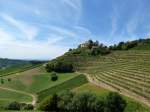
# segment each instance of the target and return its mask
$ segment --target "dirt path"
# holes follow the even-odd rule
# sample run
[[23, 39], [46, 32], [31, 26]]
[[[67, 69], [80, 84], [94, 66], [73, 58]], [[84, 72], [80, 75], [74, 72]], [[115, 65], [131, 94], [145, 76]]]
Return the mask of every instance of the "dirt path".
[[17, 90], [9, 88], [4, 87], [0, 87], [0, 89], [1, 89], [14, 92], [22, 94], [29, 96], [33, 97], [32, 98], [32, 102], [28, 102], [30, 103], [35, 106], [35, 105], [37, 101], [37, 96], [33, 94], [22, 91]]
[[[131, 98], [146, 105], [150, 107], [150, 101], [147, 100], [143, 97], [136, 94], [132, 92], [117, 85], [113, 84], [111, 85], [114, 85], [116, 88], [115, 88], [104, 83], [99, 81], [95, 78], [92, 78], [89, 74], [85, 73], [82, 73], [78, 72], [76, 73], [83, 74], [87, 77], [87, 78], [89, 82], [97, 86], [105, 88], [112, 91], [117, 92], [123, 95]], [[117, 87], [119, 89], [116, 89]]]

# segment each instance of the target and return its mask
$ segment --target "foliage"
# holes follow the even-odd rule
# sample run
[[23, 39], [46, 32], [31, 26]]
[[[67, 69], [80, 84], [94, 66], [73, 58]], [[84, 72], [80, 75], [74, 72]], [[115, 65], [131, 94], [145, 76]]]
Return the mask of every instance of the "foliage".
[[106, 99], [105, 104], [106, 102], [106, 108], [105, 108], [107, 112], [123, 112], [126, 106], [127, 105], [125, 100], [118, 94], [113, 92], [109, 93], [109, 94]]
[[[40, 104], [39, 109], [45, 111], [54, 111], [59, 112], [57, 111], [64, 112], [105, 112], [123, 112], [123, 111], [126, 106], [127, 105], [122, 105], [125, 104], [121, 102], [125, 100], [122, 100], [121, 96], [117, 95], [115, 94], [117, 93], [109, 93], [111, 94], [107, 96], [106, 100], [100, 100], [95, 94], [86, 92], [75, 94], [77, 93], [70, 92], [68, 91], [58, 95], [56, 94], [53, 95], [46, 100]], [[110, 98], [112, 99], [107, 99]], [[106, 106], [105, 104], [106, 102]]]
[[5, 79], [1, 78], [1, 84], [4, 84], [4, 80]]
[[[132, 41], [122, 42], [120, 42], [117, 46], [116, 44], [112, 46], [109, 47], [110, 50], [127, 50], [140, 46], [141, 48], [141, 46], [146, 44], [150, 44], [150, 39], [149, 38], [147, 39], [141, 39]], [[144, 51], [144, 48], [143, 49]]]
[[24, 103], [20, 103], [15, 101], [16, 102], [12, 102], [8, 104], [5, 108], [5, 110], [33, 110], [34, 106], [33, 108], [33, 105]]
[[82, 93], [81, 93], [74, 96], [71, 103], [72, 103], [70, 110], [73, 112], [102, 112], [104, 111], [104, 107], [103, 103], [104, 105], [103, 101], [101, 101], [98, 99], [97, 98], [95, 95], [95, 94], [90, 93], [86, 92]]
[[58, 78], [57, 74], [54, 72], [52, 72], [51, 75], [51, 79], [52, 81], [56, 81]]
[[55, 93], [59, 93], [66, 90], [70, 90], [77, 87], [81, 86], [83, 84], [87, 83], [87, 80], [85, 76], [83, 75], [79, 75], [77, 76], [72, 78], [63, 82], [64, 83], [58, 84], [50, 88], [44, 90], [37, 93], [38, 95], [38, 97], [39, 101], [40, 101], [46, 98], [50, 95], [54, 94]]
[[9, 103], [5, 109], [8, 110], [20, 110], [21, 108], [20, 103], [16, 102], [11, 102], [10, 105]]
[[35, 107], [31, 104], [26, 104], [25, 106], [24, 104], [23, 110], [33, 110], [34, 108]]
[[49, 63], [46, 65], [46, 68], [47, 72], [52, 72], [52, 71], [60, 73], [73, 72], [73, 65], [70, 63], [62, 61], [53, 61]]
[[105, 47], [99, 47], [101, 46], [97, 47], [92, 47], [91, 51], [91, 55], [95, 56], [101, 54], [101, 55], [105, 55], [110, 53], [110, 50]]
[[58, 101], [59, 99], [57, 94], [53, 94], [53, 95], [41, 103], [38, 108], [41, 110], [46, 111], [51, 111], [58, 112], [59, 108], [58, 107]]
[[9, 83], [11, 80], [11, 78], [6, 79], [8, 80]]

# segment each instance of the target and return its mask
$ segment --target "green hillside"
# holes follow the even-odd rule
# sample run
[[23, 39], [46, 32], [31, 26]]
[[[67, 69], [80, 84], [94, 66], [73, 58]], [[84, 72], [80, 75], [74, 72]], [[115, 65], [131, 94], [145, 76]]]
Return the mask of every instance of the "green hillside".
[[[122, 44], [115, 45], [105, 49], [110, 51], [110, 52], [106, 54], [101, 53], [101, 52], [96, 55], [92, 55], [91, 53], [93, 49], [86, 46], [81, 47], [81, 46], [76, 49], [69, 50], [69, 51], [62, 56], [52, 61], [72, 62], [73, 66], [74, 66], [74, 70], [87, 75], [90, 76], [91, 81], [92, 81], [99, 84], [106, 85], [114, 90], [127, 96], [131, 97], [148, 105], [150, 104], [150, 73], [149, 75], [150, 69], [150, 49], [149, 51], [150, 43], [149, 45], [150, 39], [141, 39], [143, 40], [138, 40], [127, 42], [125, 42]], [[119, 46], [127, 46], [125, 47], [129, 49], [123, 49], [117, 50], [121, 47]]]
[[[0, 108], [6, 106], [11, 102], [16, 101], [22, 103], [26, 103], [33, 104], [37, 108], [38, 104], [44, 101], [55, 93], [60, 94], [66, 90], [73, 91], [77, 93], [81, 93], [86, 91], [88, 93], [92, 92], [102, 99], [104, 99], [111, 91], [115, 91], [121, 94], [126, 101], [127, 105], [125, 112], [149, 112], [150, 96], [150, 60], [150, 54], [149, 45], [146, 39], [146, 43], [142, 39], [142, 44], [137, 42], [136, 46], [133, 44], [135, 41], [125, 43], [121, 45], [131, 49], [120, 49], [120, 48], [120, 44], [109, 47], [90, 40], [88, 42], [81, 44], [75, 49], [71, 49], [62, 56], [59, 57], [50, 61], [46, 64], [34, 62], [27, 62], [19, 64], [14, 64], [9, 67], [0, 70]], [[56, 76], [59, 78], [55, 81], [51, 80], [52, 71], [57, 71]]]
[[0, 62], [0, 77], [8, 75], [13, 74], [20, 72], [22, 72], [33, 68], [39, 66], [46, 61], [33, 61], [19, 60], [6, 59], [2, 59], [1, 57]]

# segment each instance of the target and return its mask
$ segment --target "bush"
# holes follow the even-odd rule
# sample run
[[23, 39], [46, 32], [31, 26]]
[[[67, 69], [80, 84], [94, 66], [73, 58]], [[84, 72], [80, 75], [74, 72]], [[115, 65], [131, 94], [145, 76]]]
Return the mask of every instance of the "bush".
[[44, 111], [65, 112], [104, 112], [104, 102], [97, 99], [96, 95], [95, 94], [87, 93], [76, 94], [71, 92], [67, 92], [59, 95], [55, 94], [51, 97], [46, 100], [40, 104], [39, 109]]
[[105, 100], [100, 100], [95, 94], [91, 93], [89, 93], [85, 92], [77, 94], [72, 92], [67, 92], [69, 91], [62, 93], [58, 95], [56, 94], [52, 95], [52, 96], [45, 100], [40, 104], [39, 109], [43, 111], [66, 112], [123, 112], [127, 104], [126, 103], [126, 102], [119, 94], [112, 92], [107, 96]]
[[97, 99], [96, 95], [91, 93], [85, 93], [87, 92], [83, 93], [82, 93], [75, 95], [72, 101], [72, 106], [71, 110], [75, 112], [103, 112], [104, 109], [103, 102], [101, 102], [101, 101]]
[[33, 110], [34, 108], [35, 107], [31, 104], [21, 103], [14, 101], [16, 102], [12, 102], [5, 107], [6, 110]]
[[11, 80], [11, 78], [6, 79], [8, 80], [9, 83]]
[[58, 78], [58, 77], [55, 72], [52, 72], [51, 75], [51, 79], [52, 81], [56, 81]]
[[1, 78], [1, 84], [4, 84], [4, 80], [5, 79]]
[[110, 92], [108, 96], [107, 96], [105, 104], [106, 104], [106, 109], [105, 107], [106, 111], [107, 112], [123, 112], [126, 106], [127, 105], [125, 100], [118, 94], [113, 92], [111, 92], [111, 94]]
[[33, 110], [34, 108], [32, 104], [26, 104], [25, 106], [24, 104], [23, 110]]
[[58, 102], [59, 98], [57, 94], [55, 94], [53, 95], [41, 103], [38, 108], [39, 109], [43, 111], [47, 111], [58, 112], [59, 108], [58, 110]]
[[21, 108], [20, 103], [16, 102], [12, 102], [6, 106], [6, 109], [9, 110], [20, 110]]

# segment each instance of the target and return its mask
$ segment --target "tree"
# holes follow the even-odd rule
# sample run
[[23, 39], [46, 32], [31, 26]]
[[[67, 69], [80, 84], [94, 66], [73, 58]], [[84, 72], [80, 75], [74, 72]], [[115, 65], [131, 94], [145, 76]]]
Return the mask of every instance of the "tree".
[[109, 94], [106, 98], [105, 105], [106, 103], [106, 109], [105, 107], [106, 112], [123, 112], [126, 106], [127, 105], [125, 100], [117, 93], [113, 92], [109, 93]]
[[53, 94], [53, 95], [40, 104], [39, 109], [43, 111], [49, 111], [52, 112], [50, 111], [54, 112], [58, 112], [59, 111], [58, 104], [59, 98], [57, 94]]
[[4, 80], [5, 79], [1, 78], [1, 84], [4, 84]]
[[73, 65], [71, 63], [60, 61], [53, 61], [55, 62], [51, 62], [47, 64], [45, 68], [46, 68], [47, 72], [53, 72], [51, 71], [57, 72], [61, 72], [59, 73], [64, 72], [73, 72]]
[[59, 103], [58, 104], [59, 110], [62, 112], [70, 112], [72, 109], [72, 100], [75, 95], [76, 94], [70, 91], [66, 91], [64, 92], [59, 95], [60, 99]]
[[54, 72], [52, 72], [51, 75], [51, 79], [52, 81], [56, 81], [58, 78], [57, 74]]
[[9, 83], [11, 80], [11, 78], [6, 79], [8, 80]]
[[94, 46], [99, 46], [99, 41], [96, 40], [94, 43]]
[[76, 95], [75, 96], [72, 101], [72, 110], [70, 111], [75, 112], [104, 112], [101, 110], [104, 110], [100, 107], [101, 105], [102, 104], [98, 104], [100, 105], [96, 107], [97, 102], [98, 103], [100, 103], [102, 102], [98, 102], [95, 95], [91, 93], [83, 92], [85, 93], [81, 93]]
[[87, 46], [90, 50], [91, 49], [93, 45], [93, 41], [90, 39], [89, 41], [88, 39]]

